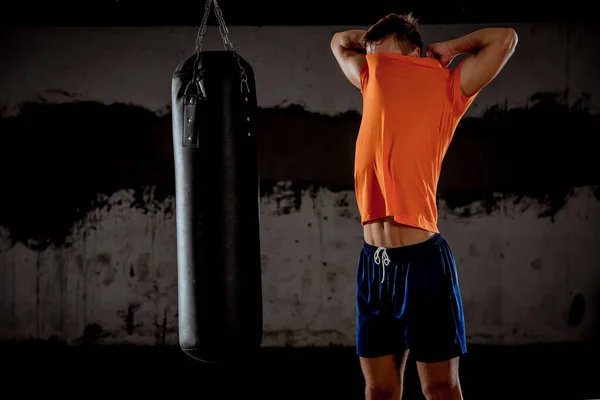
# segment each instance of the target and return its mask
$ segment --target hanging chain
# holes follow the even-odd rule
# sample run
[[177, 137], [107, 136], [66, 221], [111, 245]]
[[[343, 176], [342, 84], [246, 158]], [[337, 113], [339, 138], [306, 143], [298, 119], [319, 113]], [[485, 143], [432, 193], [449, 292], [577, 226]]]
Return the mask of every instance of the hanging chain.
[[247, 81], [248, 79], [245, 70], [242, 65], [238, 54], [234, 47], [232, 42], [230, 33], [225, 22], [221, 9], [218, 4], [217, 0], [213, 0], [215, 8], [215, 13], [219, 22], [219, 29], [226, 48], [228, 50], [232, 52], [237, 62], [240, 69], [241, 76], [241, 91], [243, 92], [244, 85], [249, 93], [249, 89]]
[[226, 49], [230, 51], [235, 51], [231, 38], [230, 33], [225, 23], [221, 8], [219, 6], [216, 0], [213, 0], [215, 8], [215, 14], [218, 20], [219, 24], [219, 30], [224, 43]]
[[192, 81], [189, 83], [195, 85], [199, 94], [200, 92], [200, 85], [196, 78], [197, 78], [198, 63], [200, 55], [202, 49], [203, 41], [204, 36], [207, 29], [207, 22], [213, 0], [207, 0], [205, 6], [204, 14], [202, 20], [200, 27], [197, 33], [197, 36], [195, 44], [195, 59], [193, 64], [192, 77]]
[[208, 18], [212, 4], [214, 3], [215, 12], [219, 25], [219, 31], [223, 41], [225, 49], [232, 52], [240, 69], [241, 85], [241, 91], [243, 92], [244, 86], [249, 93], [248, 78], [246, 72], [241, 63], [240, 57], [234, 47], [231, 38], [231, 36], [224, 19], [223, 14], [216, 0], [206, 0], [205, 8], [203, 18], [198, 32], [195, 46], [196, 60], [194, 64], [194, 80], [197, 68], [196, 66], [199, 59], [199, 55], [202, 50], [204, 36], [207, 29], [207, 24]]
[[200, 53], [202, 49], [203, 41], [204, 36], [207, 29], [207, 22], [213, 0], [207, 0], [205, 6], [203, 18], [199, 29], [197, 35], [195, 46], [195, 53]]

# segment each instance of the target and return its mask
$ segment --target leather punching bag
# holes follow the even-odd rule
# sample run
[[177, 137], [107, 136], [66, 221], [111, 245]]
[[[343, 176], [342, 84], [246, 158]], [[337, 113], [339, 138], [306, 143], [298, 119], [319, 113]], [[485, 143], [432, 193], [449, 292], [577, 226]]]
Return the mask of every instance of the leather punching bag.
[[175, 70], [172, 80], [172, 113], [174, 158], [175, 164], [179, 342], [181, 349], [192, 358], [205, 362], [222, 363], [244, 359], [261, 346], [263, 326], [259, 229], [259, 181], [256, 138], [252, 129], [257, 104], [253, 68], [233, 50], [230, 39], [224, 37], [226, 51], [199, 51], [181, 63]]

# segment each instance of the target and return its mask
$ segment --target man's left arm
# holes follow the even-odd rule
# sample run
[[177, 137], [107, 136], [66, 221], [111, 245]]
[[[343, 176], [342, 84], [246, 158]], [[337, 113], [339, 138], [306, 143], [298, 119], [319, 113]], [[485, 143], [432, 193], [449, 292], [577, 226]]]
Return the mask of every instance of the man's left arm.
[[469, 97], [477, 93], [494, 79], [503, 68], [513, 54], [519, 38], [512, 28], [485, 28], [473, 32], [464, 36], [441, 43], [434, 44], [432, 49], [434, 53], [441, 53], [451, 60], [455, 55], [470, 53], [468, 57], [462, 61], [460, 73], [460, 87], [464, 96]]

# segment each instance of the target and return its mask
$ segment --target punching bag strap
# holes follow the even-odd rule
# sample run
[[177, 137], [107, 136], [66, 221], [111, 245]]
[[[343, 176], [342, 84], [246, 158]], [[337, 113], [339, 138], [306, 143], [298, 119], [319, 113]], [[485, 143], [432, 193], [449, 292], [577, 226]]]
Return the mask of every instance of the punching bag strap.
[[225, 49], [232, 52], [240, 69], [240, 89], [242, 93], [249, 93], [248, 77], [245, 70], [241, 64], [239, 56], [233, 45], [230, 33], [224, 19], [222, 11], [218, 4], [217, 0], [206, 0], [205, 9], [201, 25], [198, 32], [195, 51], [196, 55], [196, 61], [194, 65], [194, 81], [196, 81], [197, 65], [202, 48], [204, 35], [207, 28], [207, 22], [213, 3], [214, 3], [215, 12], [219, 25], [219, 30]]

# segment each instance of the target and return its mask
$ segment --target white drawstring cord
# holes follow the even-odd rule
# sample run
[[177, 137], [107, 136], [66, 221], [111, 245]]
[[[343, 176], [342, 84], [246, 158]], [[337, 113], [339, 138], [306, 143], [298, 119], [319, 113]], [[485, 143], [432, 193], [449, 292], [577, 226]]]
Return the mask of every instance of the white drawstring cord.
[[385, 267], [389, 265], [390, 263], [390, 259], [387, 253], [386, 248], [382, 247], [378, 247], [374, 255], [374, 261], [378, 266], [380, 263], [380, 253], [382, 253], [381, 257], [382, 263], [382, 278], [381, 283], [383, 283], [385, 279]]

